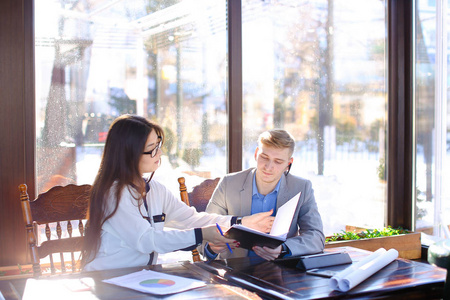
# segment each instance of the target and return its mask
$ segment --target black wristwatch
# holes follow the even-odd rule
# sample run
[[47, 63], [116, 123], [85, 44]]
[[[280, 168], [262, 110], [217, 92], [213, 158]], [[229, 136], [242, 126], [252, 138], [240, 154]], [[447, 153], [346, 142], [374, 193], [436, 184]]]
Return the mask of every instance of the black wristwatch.
[[237, 225], [242, 225], [242, 221], [243, 217], [237, 217], [236, 222]]
[[289, 253], [289, 250], [287, 246], [285, 246], [287, 245], [283, 243], [281, 246], [282, 246], [281, 252], [280, 253], [278, 257], [278, 258], [282, 258]]

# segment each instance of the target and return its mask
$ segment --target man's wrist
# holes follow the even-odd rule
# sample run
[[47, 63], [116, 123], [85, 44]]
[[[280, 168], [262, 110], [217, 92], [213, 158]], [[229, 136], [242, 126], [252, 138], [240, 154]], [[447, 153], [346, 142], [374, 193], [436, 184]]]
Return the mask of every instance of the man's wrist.
[[282, 258], [288, 254], [289, 254], [290, 250], [289, 252], [289, 249], [286, 244], [283, 243], [281, 246], [281, 251], [278, 257], [278, 258]]

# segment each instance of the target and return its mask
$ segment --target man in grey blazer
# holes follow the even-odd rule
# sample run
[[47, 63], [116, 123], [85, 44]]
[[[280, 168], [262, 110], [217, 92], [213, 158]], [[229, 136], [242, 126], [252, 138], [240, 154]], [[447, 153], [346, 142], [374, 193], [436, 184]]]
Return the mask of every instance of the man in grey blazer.
[[[224, 176], [217, 186], [207, 207], [205, 212], [226, 215], [245, 216], [264, 211], [274, 210], [275, 211], [299, 192], [302, 193], [285, 243], [274, 249], [256, 246], [250, 251], [240, 248], [235, 248], [231, 254], [226, 245], [214, 244], [204, 244], [199, 247], [201, 253], [209, 259], [219, 258], [220, 259], [257, 255], [267, 260], [273, 260], [280, 257], [303, 255], [322, 252], [324, 248], [324, 238], [322, 221], [315, 200], [311, 181], [289, 174], [290, 167], [293, 162], [293, 155], [295, 144], [294, 139], [286, 130], [275, 129], [264, 132], [259, 136], [258, 145], [254, 155], [257, 163], [257, 167]], [[238, 225], [242, 219], [238, 218]]]

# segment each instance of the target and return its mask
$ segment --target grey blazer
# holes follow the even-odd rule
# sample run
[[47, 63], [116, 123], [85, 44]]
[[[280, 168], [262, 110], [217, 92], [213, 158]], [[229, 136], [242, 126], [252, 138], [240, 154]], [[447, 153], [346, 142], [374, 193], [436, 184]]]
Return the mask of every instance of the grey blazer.
[[[294, 218], [288, 233], [288, 238], [285, 243], [291, 251], [293, 256], [317, 253], [323, 251], [325, 238], [323, 231], [322, 221], [315, 200], [311, 182], [302, 178], [290, 174], [281, 176], [281, 182], [277, 199], [277, 209], [301, 191], [300, 199], [294, 215]], [[254, 167], [243, 171], [226, 175], [219, 182], [206, 209], [207, 213], [215, 213], [225, 215], [246, 216], [251, 214], [253, 176], [256, 170]], [[244, 249], [236, 248], [232, 254], [228, 251], [221, 254], [218, 258], [221, 259], [246, 256], [248, 251]], [[200, 251], [204, 249], [202, 244]]]

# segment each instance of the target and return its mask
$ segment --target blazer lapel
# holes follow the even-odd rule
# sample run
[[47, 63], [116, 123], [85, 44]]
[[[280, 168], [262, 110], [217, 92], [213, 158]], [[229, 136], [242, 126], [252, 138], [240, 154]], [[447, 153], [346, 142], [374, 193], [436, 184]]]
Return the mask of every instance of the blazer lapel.
[[283, 173], [283, 175], [281, 177], [281, 181], [279, 191], [278, 189], [277, 203], [276, 207], [278, 212], [278, 208], [282, 206], [284, 204], [289, 200], [289, 190], [287, 189], [286, 182], [286, 178]]
[[241, 214], [242, 216], [246, 216], [251, 214], [252, 191], [253, 185], [253, 178], [255, 170], [254, 168], [251, 172], [248, 172], [247, 176], [243, 184], [242, 189], [240, 192]]

